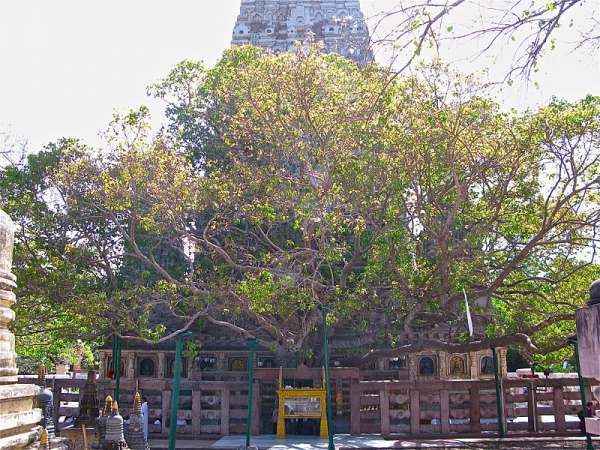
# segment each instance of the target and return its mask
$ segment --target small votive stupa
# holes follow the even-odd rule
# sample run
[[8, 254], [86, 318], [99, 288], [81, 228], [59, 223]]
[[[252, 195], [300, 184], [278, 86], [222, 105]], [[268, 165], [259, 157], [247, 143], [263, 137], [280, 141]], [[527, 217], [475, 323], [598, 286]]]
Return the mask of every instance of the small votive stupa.
[[128, 447], [124, 437], [124, 423], [123, 418], [119, 413], [117, 400], [114, 400], [112, 406], [112, 414], [107, 418], [106, 425], [105, 443], [103, 449], [104, 450], [123, 450], [128, 449]]
[[97, 373], [93, 370], [88, 370], [86, 383], [83, 388], [83, 392], [80, 407], [80, 414], [76, 421], [76, 426], [80, 428], [83, 424], [87, 427], [94, 427], [99, 416], [98, 403], [98, 396], [96, 384], [95, 382]]
[[95, 441], [93, 444], [93, 448], [98, 449], [103, 449], [106, 442], [106, 424], [107, 420], [110, 415], [112, 407], [112, 396], [107, 396], [104, 403], [104, 406], [96, 422], [96, 426]]
[[131, 450], [149, 450], [149, 446], [147, 440], [145, 439], [143, 426], [144, 424], [144, 420], [141, 408], [141, 397], [138, 391], [136, 393], [133, 408], [129, 421], [129, 425], [126, 440]]

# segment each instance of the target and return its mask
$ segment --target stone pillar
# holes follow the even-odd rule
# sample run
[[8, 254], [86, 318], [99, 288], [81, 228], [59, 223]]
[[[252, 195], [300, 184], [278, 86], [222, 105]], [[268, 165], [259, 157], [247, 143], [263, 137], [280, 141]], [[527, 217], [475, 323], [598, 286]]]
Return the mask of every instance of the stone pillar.
[[219, 352], [216, 354], [217, 360], [217, 370], [224, 370], [224, 371], [228, 369], [227, 365], [227, 361], [226, 354], [223, 352]]
[[501, 375], [502, 377], [506, 377], [508, 373], [507, 362], [507, 353], [508, 349], [503, 347], [498, 349], [498, 353], [499, 363]]
[[470, 364], [470, 376], [473, 380], [474, 379], [479, 377], [479, 359], [477, 353], [471, 352], [473, 353], [469, 353], [468, 357], [468, 361]]
[[14, 238], [14, 224], [4, 212], [0, 209], [0, 448], [7, 450], [25, 449], [37, 440], [41, 431], [38, 425], [42, 418], [41, 410], [33, 407], [41, 389], [35, 385], [18, 385], [14, 336], [8, 328], [15, 318], [15, 313], [11, 308], [16, 300], [13, 290], [16, 286], [16, 277], [11, 273]]
[[164, 378], [166, 370], [166, 356], [164, 352], [160, 352], [159, 354], [158, 352], [158, 365], [157, 378], [161, 379]]
[[126, 356], [125, 377], [127, 378], [134, 379], [135, 377], [135, 373], [136, 357], [135, 353], [130, 353]]
[[107, 352], [99, 351], [99, 375], [101, 379], [106, 378], [107, 370], [107, 359], [108, 357], [106, 353]]
[[448, 365], [448, 360], [450, 356], [448, 353], [440, 351], [439, 353], [438, 351], [438, 362], [439, 368], [438, 372], [439, 378], [447, 378], [449, 374]]

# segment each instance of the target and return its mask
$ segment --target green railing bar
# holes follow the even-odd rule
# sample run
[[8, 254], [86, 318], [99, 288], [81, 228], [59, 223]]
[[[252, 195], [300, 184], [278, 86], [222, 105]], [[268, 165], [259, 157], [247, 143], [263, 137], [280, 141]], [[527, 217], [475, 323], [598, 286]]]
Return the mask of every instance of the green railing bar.
[[179, 405], [180, 382], [182, 365], [182, 356], [184, 339], [192, 334], [191, 331], [177, 335], [176, 340], [176, 354], [174, 370], [174, 377], [172, 387], [171, 409], [169, 433], [169, 450], [176, 450], [177, 421]]
[[503, 405], [504, 404], [503, 397], [502, 380], [499, 371], [499, 364], [497, 352], [496, 348], [492, 348], [494, 369], [495, 380], [496, 398], [497, 412], [498, 418], [498, 428], [500, 437], [504, 437], [505, 435], [504, 410]]
[[[577, 372], [578, 376], [580, 390], [580, 394], [582, 406], [582, 415], [584, 419], [588, 417], [587, 406], [587, 401], [585, 391], [585, 383], [581, 371], [580, 362], [577, 339], [572, 338], [568, 341], [573, 345]], [[594, 450], [592, 442], [592, 438], [590, 434], [586, 432], [586, 450]]]
[[115, 381], [114, 400], [119, 404], [120, 394], [120, 390], [121, 368], [121, 358], [122, 354], [121, 350], [122, 346], [122, 340], [119, 335], [114, 335], [116, 355], [113, 353], [113, 368], [115, 376]]
[[247, 425], [246, 438], [246, 448], [250, 447], [252, 428], [253, 400], [253, 384], [254, 374], [255, 356], [255, 352], [257, 345], [257, 339], [251, 338], [246, 341], [246, 343], [250, 351], [249, 357], [248, 376], [248, 399], [247, 397], [248, 405]]
[[330, 373], [329, 364], [328, 334], [327, 314], [330, 312], [330, 308], [326, 305], [322, 305], [321, 309], [323, 325], [323, 345], [325, 373], [326, 399], [327, 429], [328, 427], [328, 450], [335, 450], [334, 439], [334, 434], [332, 414], [331, 399]]

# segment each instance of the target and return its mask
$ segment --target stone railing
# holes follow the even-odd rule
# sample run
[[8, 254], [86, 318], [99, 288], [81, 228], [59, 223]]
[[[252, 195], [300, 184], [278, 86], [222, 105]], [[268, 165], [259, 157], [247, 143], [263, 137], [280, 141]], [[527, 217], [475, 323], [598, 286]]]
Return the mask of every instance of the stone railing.
[[[61, 430], [69, 426], [72, 426], [75, 418], [79, 417], [80, 411], [80, 404], [86, 380], [81, 378], [55, 377], [48, 376], [45, 382], [45, 386], [50, 387], [53, 394], [53, 420], [57, 430]], [[19, 377], [19, 384], [41, 385], [37, 377], [27, 376]], [[69, 418], [73, 420], [64, 421]]]
[[[496, 402], [495, 382], [491, 381], [460, 380], [454, 381], [433, 381], [427, 382], [354, 382], [351, 386], [351, 434], [379, 433], [387, 437], [400, 435], [421, 436], [439, 436], [455, 434], [478, 434], [484, 432], [498, 432], [498, 416]], [[554, 433], [558, 434], [579, 431], [580, 423], [577, 414], [582, 410], [577, 377], [543, 379], [504, 379], [504, 420], [507, 432]], [[587, 398], [590, 398], [591, 387], [600, 384], [597, 380], [586, 380]]]
[[[478, 435], [482, 433], [499, 433], [495, 385], [492, 380], [370, 381], [365, 381], [352, 377], [355, 373], [354, 369], [340, 370], [332, 381], [332, 402], [337, 433], [359, 434], [372, 433], [390, 437], [404, 436], [427, 437]], [[578, 433], [580, 428], [578, 414], [581, 409], [580, 396], [577, 377], [563, 376], [544, 379], [504, 379], [504, 421], [507, 434], [539, 433], [560, 435]], [[179, 434], [193, 436], [214, 436], [245, 433], [247, 413], [247, 385], [239, 372], [213, 372], [213, 375], [228, 379], [241, 377], [233, 381], [182, 379], [177, 421]], [[120, 409], [124, 418], [129, 415], [136, 389], [142, 393], [149, 405], [150, 433], [166, 435], [171, 427], [170, 411], [172, 392], [172, 380], [141, 378], [136, 379], [122, 379], [120, 385]], [[270, 433], [272, 411], [275, 395], [274, 377], [278, 369], [260, 369], [255, 372], [253, 406], [253, 434]], [[61, 427], [60, 417], [78, 415], [78, 403], [85, 380], [77, 379], [46, 380], [54, 386], [56, 423]], [[97, 383], [100, 404], [114, 389], [115, 381], [99, 379]], [[592, 388], [600, 383], [595, 380], [586, 380], [586, 395], [590, 398]], [[345, 429], [344, 418], [348, 419], [349, 426]]]
[[[200, 381], [182, 380], [180, 386], [179, 407], [177, 421], [179, 434], [188, 435], [218, 435], [241, 434], [246, 431], [247, 409], [247, 383], [231, 381]], [[140, 391], [149, 404], [149, 433], [168, 434], [171, 424], [170, 409], [172, 394], [172, 381], [164, 379], [122, 379], [120, 383], [120, 412], [126, 418], [131, 410], [136, 389]], [[259, 435], [260, 417], [260, 383], [254, 382], [253, 433]], [[108, 395], [113, 395], [114, 381], [106, 380], [98, 380], [99, 399], [103, 399]]]
[[[390, 436], [404, 435], [417, 436], [470, 435], [484, 432], [498, 433], [498, 425], [495, 386], [494, 381], [469, 380], [416, 382], [400, 381], [361, 381], [355, 378], [343, 379], [338, 371], [338, 378], [332, 380], [332, 402], [337, 432], [374, 433]], [[577, 378], [564, 376], [560, 378], [538, 379], [503, 379], [506, 433], [553, 433], [560, 434], [578, 432], [580, 424], [577, 414], [582, 409]], [[245, 381], [193, 380], [182, 380], [178, 420], [178, 433], [193, 435], [216, 435], [241, 434], [245, 432], [247, 409], [247, 385]], [[137, 387], [149, 401], [151, 432], [166, 434], [170, 426], [171, 380], [147, 379], [130, 380], [124, 379], [121, 383], [121, 402], [123, 414], [127, 415]], [[268, 432], [270, 419], [265, 413], [272, 409], [274, 394], [273, 376], [277, 369], [257, 370], [254, 385], [253, 430], [255, 434]], [[99, 398], [113, 392], [114, 381], [99, 380]], [[593, 385], [600, 384], [594, 380], [586, 380], [588, 398]], [[349, 429], [343, 429], [343, 417], [349, 417]], [[235, 377], [233, 372], [218, 373], [226, 378]], [[354, 374], [351, 369], [346, 375]]]

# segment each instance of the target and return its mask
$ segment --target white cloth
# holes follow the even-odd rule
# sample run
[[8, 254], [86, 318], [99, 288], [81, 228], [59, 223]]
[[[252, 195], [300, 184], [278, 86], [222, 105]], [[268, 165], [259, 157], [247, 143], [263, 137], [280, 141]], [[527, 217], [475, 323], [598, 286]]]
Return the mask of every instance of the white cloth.
[[148, 438], [148, 420], [149, 422], [148, 413], [148, 404], [149, 403], [145, 402], [141, 405], [141, 410], [143, 418], [143, 430], [144, 436], [147, 441]]

